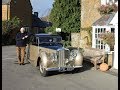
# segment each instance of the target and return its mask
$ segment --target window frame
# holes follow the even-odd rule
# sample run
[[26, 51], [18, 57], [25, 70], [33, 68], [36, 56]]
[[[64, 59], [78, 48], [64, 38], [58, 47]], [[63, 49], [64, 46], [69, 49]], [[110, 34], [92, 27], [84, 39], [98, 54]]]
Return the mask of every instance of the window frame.
[[98, 37], [103, 33], [105, 33], [106, 29], [105, 27], [100, 27], [102, 28], [97, 27], [99, 28], [95, 28], [95, 48], [101, 49], [105, 49], [105, 43]]

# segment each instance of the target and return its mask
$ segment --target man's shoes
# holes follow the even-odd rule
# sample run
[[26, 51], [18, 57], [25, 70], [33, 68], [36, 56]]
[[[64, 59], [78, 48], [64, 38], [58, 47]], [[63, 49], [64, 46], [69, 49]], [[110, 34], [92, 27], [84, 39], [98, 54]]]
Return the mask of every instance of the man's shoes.
[[19, 65], [22, 65], [20, 64], [22, 63], [18, 62]]
[[21, 65], [20, 59], [19, 61], [18, 59], [18, 64]]
[[21, 65], [25, 65], [25, 63], [21, 63]]

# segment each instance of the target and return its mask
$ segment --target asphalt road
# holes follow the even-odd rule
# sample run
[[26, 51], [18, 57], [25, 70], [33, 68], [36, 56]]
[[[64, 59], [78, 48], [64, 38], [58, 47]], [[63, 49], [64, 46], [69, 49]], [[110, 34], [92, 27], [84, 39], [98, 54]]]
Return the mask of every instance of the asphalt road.
[[39, 70], [30, 64], [28, 64], [21, 66], [17, 64], [16, 63], [17, 59], [16, 58], [15, 46], [3, 46], [2, 49], [2, 90], [118, 90], [118, 77], [107, 73], [102, 72], [98, 70], [91, 70], [90, 67], [88, 69], [88, 64], [84, 64], [83, 67], [79, 73], [73, 73], [75, 74], [67, 73], [55, 73], [47, 77], [42, 77], [39, 72]]

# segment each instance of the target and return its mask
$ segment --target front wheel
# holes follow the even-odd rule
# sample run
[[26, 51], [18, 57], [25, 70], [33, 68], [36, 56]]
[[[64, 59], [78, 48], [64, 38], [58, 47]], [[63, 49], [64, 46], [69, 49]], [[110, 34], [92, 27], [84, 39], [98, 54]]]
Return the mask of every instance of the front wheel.
[[74, 71], [73, 69], [72, 73], [76, 73], [80, 72], [80, 68], [74, 68]]
[[44, 77], [48, 75], [48, 70], [47, 72], [45, 68], [44, 67], [44, 66], [42, 62], [39, 62], [39, 69], [42, 77], [43, 75]]

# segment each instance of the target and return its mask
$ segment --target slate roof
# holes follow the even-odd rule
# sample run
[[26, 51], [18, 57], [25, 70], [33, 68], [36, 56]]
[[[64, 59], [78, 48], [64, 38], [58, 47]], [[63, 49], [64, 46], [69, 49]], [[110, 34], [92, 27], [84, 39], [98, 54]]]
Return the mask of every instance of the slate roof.
[[43, 21], [35, 15], [33, 13], [32, 18], [33, 21], [32, 22], [32, 27], [38, 27], [43, 28], [47, 27], [52, 26], [52, 23], [51, 22]]
[[7, 4], [12, 0], [2, 0], [2, 4]]
[[103, 16], [99, 19], [93, 23], [93, 26], [105, 26], [109, 25], [115, 14], [116, 13], [111, 13], [113, 14], [108, 14]]

